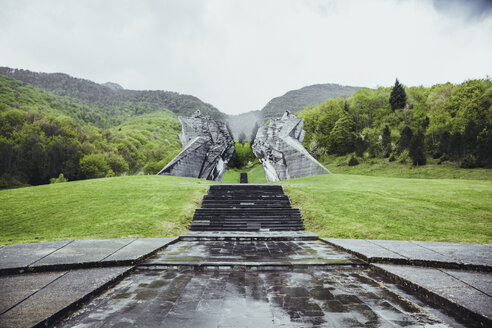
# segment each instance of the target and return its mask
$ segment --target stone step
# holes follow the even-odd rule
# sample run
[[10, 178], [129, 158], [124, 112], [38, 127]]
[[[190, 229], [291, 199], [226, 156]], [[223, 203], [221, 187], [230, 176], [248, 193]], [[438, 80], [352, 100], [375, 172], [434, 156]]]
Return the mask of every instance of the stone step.
[[241, 228], [233, 227], [235, 228], [222, 227], [219, 229], [216, 227], [206, 228], [208, 227], [190, 227], [191, 232], [192, 231], [218, 231], [216, 230], [223, 231], [248, 231], [252, 232], [265, 231], [301, 231], [305, 229], [303, 227], [297, 228], [284, 227], [272, 228]]
[[195, 217], [192, 221], [197, 220], [202, 221], [200, 220], [205, 220], [222, 221], [226, 220], [235, 221], [242, 221], [246, 222], [259, 221], [279, 221], [283, 222], [287, 221], [291, 221], [295, 220], [302, 221], [300, 216], [288, 216], [290, 217], [281, 216], [251, 217], [228, 216], [223, 216], [219, 217], [215, 216], [203, 216], [199, 217]]
[[273, 200], [263, 199], [226, 199], [220, 200], [216, 199], [212, 200], [204, 199], [201, 204], [232, 204], [249, 203], [245, 205], [257, 205], [258, 208], [262, 208], [263, 204], [267, 205], [271, 204], [275, 205], [276, 204], [286, 204], [290, 205], [290, 201], [286, 199]]
[[225, 184], [221, 184], [219, 185], [211, 185], [209, 189], [209, 191], [225, 190], [231, 190], [235, 191], [240, 190], [244, 190], [265, 191], [278, 191], [283, 192], [282, 186], [280, 185], [274, 185], [266, 184], [262, 185], [254, 184], [237, 184], [229, 185]]
[[269, 194], [284, 194], [283, 190], [281, 188], [277, 189], [267, 189], [263, 190], [246, 188], [238, 188], [236, 189], [209, 189], [208, 193], [211, 194], [216, 194], [237, 193], [251, 193], [258, 194], [262, 193]]
[[203, 199], [202, 204], [202, 208], [195, 210], [194, 217], [191, 225], [190, 230], [195, 231], [304, 231], [303, 221], [301, 219], [301, 213], [299, 209], [291, 208], [290, 199], [284, 194], [281, 185], [252, 185], [242, 184], [240, 185], [214, 185], [210, 186], [208, 193]]
[[281, 215], [295, 213], [300, 213], [300, 210], [296, 208], [281, 208], [277, 209], [259, 208], [252, 208], [237, 210], [232, 209], [214, 208], [199, 208], [195, 210], [195, 214], [204, 213], [211, 213], [215, 214], [228, 213], [234, 213], [232, 214], [240, 213], [246, 215], [269, 214], [277, 215]]
[[245, 229], [258, 231], [262, 229], [266, 229], [273, 230], [271, 229], [283, 230], [281, 229], [290, 230], [303, 230], [303, 226], [299, 225], [290, 225], [286, 226], [276, 225], [263, 225], [260, 224], [256, 225], [237, 225], [231, 226], [227, 225], [221, 226], [215, 226], [197, 225], [193, 225], [189, 228], [194, 231], [199, 231], [204, 230], [209, 231], [221, 229], [219, 230], [225, 230], [232, 231], [236, 230], [240, 231]]
[[224, 220], [220, 221], [216, 220], [196, 220], [192, 221], [192, 225], [203, 225], [210, 226], [214, 225], [221, 226], [236, 226], [252, 224], [273, 225], [282, 226], [297, 225], [302, 226], [304, 223], [300, 220], [291, 220], [283, 221], [273, 220], [267, 221], [263, 220], [249, 221], [244, 221]]
[[215, 195], [208, 194], [203, 197], [203, 200], [273, 200], [271, 201], [280, 200], [289, 200], [289, 199], [286, 195], [282, 194], [275, 194], [267, 195], [259, 193], [260, 194], [243, 194], [239, 195], [227, 194], [213, 194]]
[[248, 198], [260, 198], [258, 199], [267, 198], [272, 198], [281, 197], [281, 198], [286, 195], [282, 193], [273, 192], [265, 193], [258, 193], [236, 192], [231, 192], [211, 193], [206, 194], [210, 197], [231, 198], [237, 199]]
[[[233, 209], [243, 209], [256, 208], [257, 206], [258, 205], [243, 203], [239, 203], [237, 204], [204, 204], [203, 203], [202, 208], [213, 208], [228, 209], [226, 208]], [[262, 208], [273, 209], [282, 209], [291, 208], [290, 204], [269, 204], [267, 205], [262, 205]]]
[[303, 223], [299, 221], [284, 222], [280, 222], [270, 221], [272, 222], [264, 221], [253, 221], [231, 222], [225, 221], [221, 222], [215, 221], [200, 220], [198, 221], [194, 221], [193, 220], [192, 225], [199, 226], [214, 226], [212, 225], [221, 226], [236, 226], [247, 225], [258, 224], [265, 225], [288, 226], [301, 226], [304, 224]]
[[255, 217], [251, 217], [231, 216], [198, 216], [193, 218], [193, 220], [209, 220], [219, 221], [224, 220], [245, 221], [267, 221], [271, 220], [282, 221], [301, 220], [301, 216], [287, 216], [289, 217], [281, 216], [275, 216]]
[[222, 201], [202, 201], [202, 208], [291, 208], [290, 202], [286, 201], [279, 201], [275, 202], [271, 201], [249, 201], [245, 200], [237, 201]]

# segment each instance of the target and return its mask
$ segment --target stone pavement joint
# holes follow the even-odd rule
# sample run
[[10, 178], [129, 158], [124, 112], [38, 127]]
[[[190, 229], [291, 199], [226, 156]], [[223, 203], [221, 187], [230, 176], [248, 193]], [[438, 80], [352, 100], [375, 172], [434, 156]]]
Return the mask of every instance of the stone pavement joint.
[[492, 245], [484, 244], [447, 243], [439, 242], [407, 241], [383, 240], [367, 240], [324, 238], [322, 239], [331, 245], [355, 255], [371, 263], [381, 263], [402, 264], [453, 269], [461, 269], [488, 272], [492, 272]]
[[[130, 272], [133, 267], [118, 267], [114, 268], [108, 268], [86, 269], [64, 272], [50, 273], [22, 274], [4, 277], [0, 277], [0, 289], [8, 296], [0, 298], [0, 307], [5, 310], [0, 316], [0, 327], [20, 327], [43, 326], [51, 325], [59, 319], [77, 308], [105, 289], [110, 287]], [[18, 292], [19, 287], [28, 285], [30, 289]]]
[[233, 241], [267, 241], [308, 240], [316, 241], [320, 239], [317, 235], [309, 231], [190, 231], [178, 237], [180, 241], [224, 241], [228, 240]]
[[384, 264], [372, 264], [371, 268], [376, 272], [396, 283], [405, 289], [416, 294], [427, 301], [446, 310], [450, 313], [461, 316], [465, 319], [470, 321], [477, 322], [484, 327], [492, 327], [492, 275], [489, 273], [462, 271], [458, 270], [427, 268], [408, 266]]
[[0, 249], [0, 275], [27, 272], [34, 272], [57, 271], [70, 269], [134, 265], [139, 260], [151, 255], [177, 240], [177, 238], [147, 238], [145, 239], [112, 239], [90, 240], [61, 241], [14, 245], [8, 245]]

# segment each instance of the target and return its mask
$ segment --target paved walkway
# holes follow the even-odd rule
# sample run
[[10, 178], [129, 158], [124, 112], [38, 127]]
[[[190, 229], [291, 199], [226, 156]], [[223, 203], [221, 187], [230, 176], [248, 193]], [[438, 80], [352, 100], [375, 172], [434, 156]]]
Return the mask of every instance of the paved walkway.
[[[201, 236], [197, 233], [183, 235], [180, 239], [127, 239], [66, 241], [4, 246], [0, 248], [0, 327], [29, 327], [44, 323], [53, 323], [85, 304], [78, 314], [59, 325], [63, 327], [133, 326], [148, 327], [166, 326], [195, 327], [325, 327], [356, 326], [387, 327], [401, 326], [420, 327], [473, 326], [474, 322], [490, 323], [492, 299], [490, 264], [485, 272], [445, 268], [451, 258], [472, 252], [476, 263], [489, 263], [491, 252], [485, 252], [491, 245], [484, 245], [425, 242], [426, 249], [440, 249], [438, 255], [418, 253], [403, 252], [408, 241], [370, 241], [371, 245], [385, 244], [386, 249], [399, 250], [396, 262], [405, 257], [408, 264], [390, 264], [391, 257], [367, 256], [380, 253], [380, 248], [369, 246], [365, 240], [312, 240], [313, 234], [299, 232], [273, 233], [245, 232], [237, 233], [218, 233], [213, 241], [210, 232]], [[466, 318], [461, 324], [444, 312], [436, 312], [426, 305], [402, 297], [400, 289], [391, 288], [393, 282], [429, 301]], [[435, 267], [431, 266], [438, 257], [447, 259]], [[410, 264], [426, 259], [426, 267]], [[363, 251], [364, 256], [355, 256], [356, 251]], [[456, 261], [455, 265], [462, 266], [464, 261]], [[341, 250], [343, 244], [351, 254]]]
[[[196, 212], [191, 231], [178, 238], [83, 240], [60, 241], [31, 244], [0, 246], [0, 327], [56, 326], [61, 327], [365, 327], [478, 327], [492, 326], [492, 270], [491, 245], [398, 241], [322, 239], [303, 229], [298, 210], [290, 208], [290, 203], [279, 186], [243, 186], [212, 186], [203, 205], [211, 210]], [[288, 218], [275, 212], [275, 206], [292, 215]], [[253, 220], [243, 213], [256, 211]], [[222, 231], [208, 231], [214, 227]]]

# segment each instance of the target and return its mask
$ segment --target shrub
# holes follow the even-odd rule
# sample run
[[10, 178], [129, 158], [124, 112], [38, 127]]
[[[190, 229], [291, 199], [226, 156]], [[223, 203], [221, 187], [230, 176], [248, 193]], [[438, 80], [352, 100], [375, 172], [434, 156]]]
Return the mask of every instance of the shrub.
[[148, 175], [150, 174], [151, 175], [157, 174], [164, 166], [162, 166], [159, 162], [153, 161], [149, 161], [143, 168], [144, 173]]
[[445, 153], [441, 156], [440, 157], [438, 163], [439, 165], [446, 161], [449, 161], [449, 156]]
[[476, 157], [474, 155], [470, 154], [466, 155], [461, 164], [461, 167], [464, 168], [475, 168], [477, 165]]
[[358, 161], [357, 157], [353, 156], [349, 159], [348, 164], [348, 166], [355, 166], [359, 164], [359, 159]]
[[50, 180], [50, 184], [66, 182], [69, 180], [64, 177], [63, 173], [59, 173], [61, 174], [57, 177], [59, 178], [51, 178]]
[[399, 156], [398, 155], [398, 160], [399, 162], [404, 164], [405, 163], [406, 163], [409, 156], [409, 152], [408, 150], [404, 150], [404, 152], [403, 150]]
[[394, 162], [396, 159], [396, 157], [394, 153], [391, 153], [389, 157], [389, 162]]
[[92, 154], [86, 155], [80, 160], [80, 168], [85, 178], [100, 178], [105, 177], [110, 169], [109, 165], [107, 163], [104, 158], [102, 154]]

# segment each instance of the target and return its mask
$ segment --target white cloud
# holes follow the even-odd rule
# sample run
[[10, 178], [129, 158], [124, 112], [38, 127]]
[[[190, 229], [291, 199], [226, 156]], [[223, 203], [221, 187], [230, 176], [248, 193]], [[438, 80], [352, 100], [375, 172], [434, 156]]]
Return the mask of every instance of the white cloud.
[[449, 81], [455, 82], [492, 75], [492, 15], [482, 2], [467, 11], [465, 2], [455, 1], [452, 7], [442, 7], [442, 1], [391, 0], [311, 0], [307, 1], [287, 0], [240, 0], [108, 1], [82, 1], [64, 0], [40, 1], [0, 0], [0, 65], [49, 72], [62, 72], [100, 82], [113, 81], [131, 89], [160, 89], [192, 94], [228, 113], [238, 113], [262, 108], [270, 99], [289, 90], [316, 83], [336, 83], [361, 86], [391, 85], [396, 75], [406, 85], [427, 85]]

